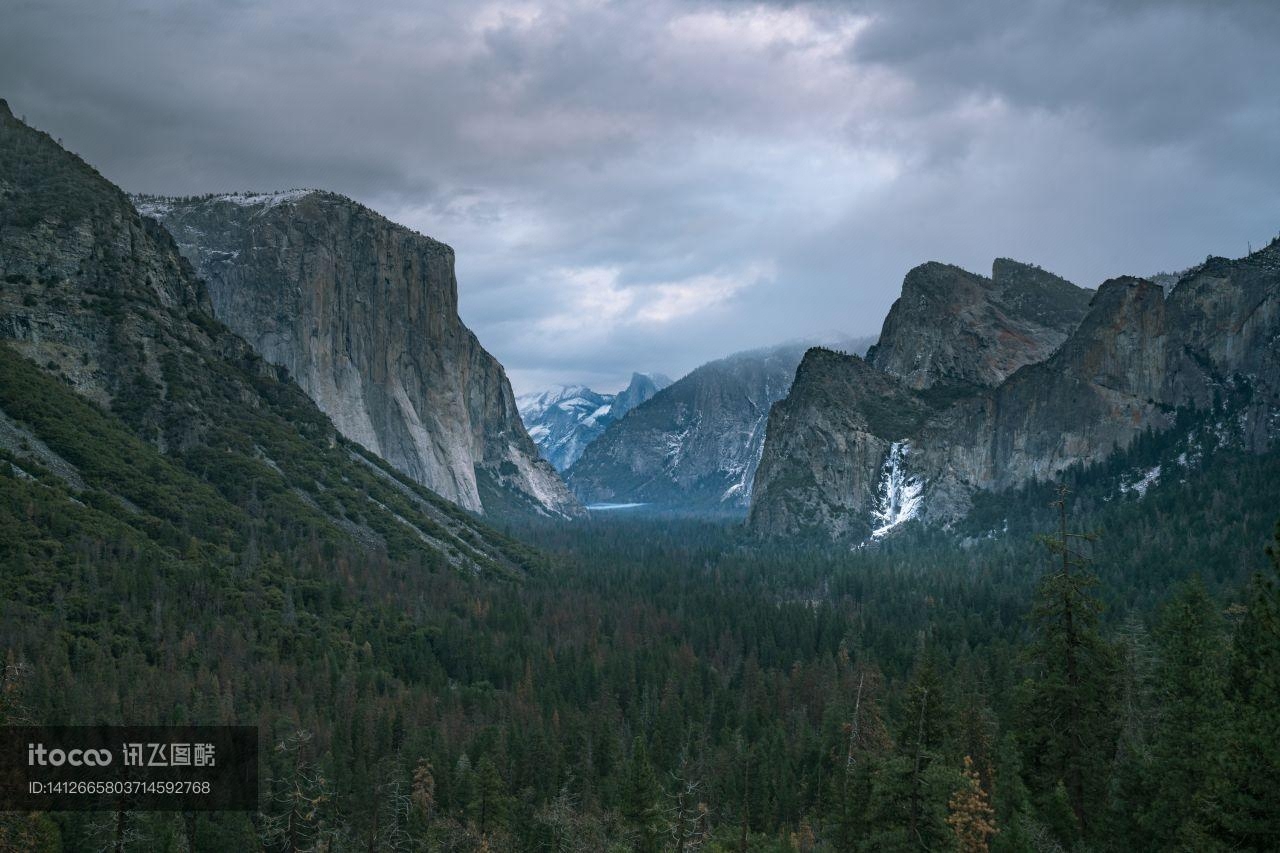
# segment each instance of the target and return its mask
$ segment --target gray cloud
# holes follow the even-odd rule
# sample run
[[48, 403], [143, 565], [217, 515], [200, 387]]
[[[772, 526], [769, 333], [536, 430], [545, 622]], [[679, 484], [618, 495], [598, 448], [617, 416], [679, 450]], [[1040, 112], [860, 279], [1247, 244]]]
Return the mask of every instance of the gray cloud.
[[518, 387], [584, 380], [609, 391], [637, 368], [679, 373], [735, 349], [840, 329], [855, 334], [875, 332], [908, 267], [933, 258], [984, 270], [998, 254], [1032, 260], [1091, 287], [1110, 275], [1182, 268], [1212, 253], [1236, 255], [1280, 230], [1280, 53], [1280, 10], [1271, 2], [1000, 0], [974, 5], [934, 0], [786, 3], [577, 0], [426, 3], [396, 0], [369, 6], [331, 0], [7, 0], [0, 32], [0, 96], [129, 190], [175, 193], [299, 186], [334, 188], [457, 248], [463, 316], [508, 368]]

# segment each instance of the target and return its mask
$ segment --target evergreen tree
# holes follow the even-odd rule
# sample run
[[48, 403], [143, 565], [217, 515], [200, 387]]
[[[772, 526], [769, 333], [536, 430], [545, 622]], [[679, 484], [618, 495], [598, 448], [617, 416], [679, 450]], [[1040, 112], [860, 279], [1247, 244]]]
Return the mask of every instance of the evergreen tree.
[[1155, 734], [1158, 703], [1155, 645], [1142, 621], [1132, 616], [1121, 627], [1116, 645], [1118, 654], [1117, 699], [1117, 744], [1109, 785], [1105, 835], [1117, 849], [1139, 849], [1149, 841], [1148, 829], [1139, 819], [1151, 800], [1151, 741]]
[[1160, 716], [1151, 747], [1149, 795], [1151, 802], [1143, 817], [1148, 840], [1166, 848], [1178, 847], [1205, 850], [1205, 828], [1212, 823], [1213, 798], [1222, 750], [1225, 702], [1225, 669], [1227, 649], [1221, 616], [1201, 581], [1197, 577], [1181, 587], [1163, 611], [1158, 633], [1160, 652], [1156, 681], [1160, 692]]
[[1059, 534], [1041, 539], [1054, 556], [1055, 563], [1039, 584], [1031, 616], [1035, 636], [1029, 652], [1033, 673], [1023, 688], [1024, 739], [1030, 780], [1044, 805], [1050, 807], [1054, 792], [1061, 783], [1078, 833], [1088, 835], [1091, 818], [1102, 810], [1116, 738], [1114, 698], [1116, 665], [1114, 652], [1100, 633], [1097, 620], [1101, 607], [1094, 590], [1098, 582], [1077, 544], [1093, 537], [1067, 531], [1067, 490], [1062, 486], [1054, 503], [1059, 515]]
[[879, 694], [882, 688], [880, 673], [872, 667], [859, 666], [848, 722], [842, 728], [842, 750], [837, 753], [839, 764], [836, 772], [830, 775], [834, 789], [832, 795], [836, 806], [833, 818], [836, 829], [836, 841], [839, 849], [853, 850], [867, 832], [867, 814], [871, 803], [872, 771], [876, 763], [884, 757], [890, 747], [890, 740], [879, 709]]
[[1280, 850], [1280, 741], [1280, 555], [1280, 524], [1277, 525], [1274, 544], [1268, 549], [1272, 570], [1254, 575], [1248, 592], [1246, 610], [1234, 636], [1228, 686], [1232, 721], [1227, 752], [1227, 780], [1221, 795], [1223, 829], [1237, 850]]
[[628, 766], [624, 785], [622, 807], [624, 819], [634, 839], [634, 850], [638, 853], [654, 853], [658, 848], [661, 818], [658, 802], [659, 791], [655, 775], [643, 739], [637, 736], [633, 742], [631, 759]]
[[924, 834], [921, 824], [926, 821], [929, 808], [925, 781], [927, 772], [938, 758], [950, 728], [949, 699], [944, 693], [943, 684], [932, 648], [925, 645], [925, 640], [922, 635], [912, 682], [908, 688], [906, 710], [903, 720], [903, 729], [899, 741], [903, 748], [903, 755], [910, 760], [911, 768], [909, 782], [908, 819], [907, 833], [909, 838], [922, 838]]
[[504, 826], [508, 805], [507, 786], [494, 760], [486, 753], [476, 765], [470, 812], [478, 832], [483, 837]]
[[899, 753], [877, 762], [873, 774], [868, 834], [859, 849], [870, 851], [899, 851], [946, 850], [954, 845], [954, 836], [948, 822], [948, 803], [952, 795], [964, 782], [959, 774], [938, 762], [920, 768], [911, 756]]

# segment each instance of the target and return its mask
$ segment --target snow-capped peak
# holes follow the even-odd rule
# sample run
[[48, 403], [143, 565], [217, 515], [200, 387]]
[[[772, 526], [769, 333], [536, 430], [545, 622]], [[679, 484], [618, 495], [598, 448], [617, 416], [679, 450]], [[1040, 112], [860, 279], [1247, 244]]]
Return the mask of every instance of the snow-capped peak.
[[606, 427], [671, 382], [663, 376], [636, 373], [626, 388], [616, 394], [601, 394], [581, 384], [555, 386], [545, 390], [521, 395], [516, 399], [517, 407], [526, 428], [546, 459], [559, 470], [565, 470], [579, 458], [587, 445], [603, 432]]

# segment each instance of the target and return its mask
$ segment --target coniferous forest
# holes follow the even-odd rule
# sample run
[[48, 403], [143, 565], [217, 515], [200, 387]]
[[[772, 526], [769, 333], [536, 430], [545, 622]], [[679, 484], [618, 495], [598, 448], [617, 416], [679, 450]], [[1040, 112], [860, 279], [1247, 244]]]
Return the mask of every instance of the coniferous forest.
[[[195, 456], [167, 459], [22, 359], [5, 354], [4, 411], [35, 426], [63, 459], [124, 459], [147, 476], [112, 486], [135, 506], [127, 513], [89, 483], [69, 512], [63, 480], [10, 453], [0, 473], [4, 619], [3, 721], [257, 723], [264, 738], [260, 813], [55, 813], [3, 816], [7, 849], [240, 850], [1273, 850], [1280, 835], [1280, 707], [1280, 543], [1273, 528], [1280, 499], [1280, 459], [1207, 447], [1208, 463], [1151, 487], [1142, 498], [1116, 490], [1116, 473], [1143, 467], [1183, 446], [1150, 434], [1104, 464], [979, 502], [962, 529], [917, 528], [861, 550], [759, 541], [737, 522], [614, 514], [583, 522], [523, 522], [504, 531], [520, 569], [473, 571], [335, 540], [293, 507], [287, 483], [245, 479]], [[186, 501], [166, 500], [164, 488], [185, 490]]]

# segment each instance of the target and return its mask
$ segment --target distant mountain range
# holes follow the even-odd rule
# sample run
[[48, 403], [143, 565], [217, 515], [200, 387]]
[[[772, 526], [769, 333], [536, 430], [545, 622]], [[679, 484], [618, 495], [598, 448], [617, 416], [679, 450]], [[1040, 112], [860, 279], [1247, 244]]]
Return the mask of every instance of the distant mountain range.
[[[801, 342], [743, 352], [700, 366], [612, 424], [588, 446], [566, 474], [569, 485], [584, 503], [642, 503], [657, 509], [738, 514], [746, 511], [763, 445], [769, 409], [787, 394], [800, 360], [813, 342]], [[837, 341], [851, 352], [864, 352], [870, 339]]]
[[575, 463], [587, 446], [610, 425], [672, 383], [669, 378], [661, 374], [634, 373], [627, 387], [616, 394], [601, 394], [583, 385], [562, 386], [517, 397], [517, 407], [530, 436], [538, 446], [542, 456], [562, 473]]
[[[640, 373], [616, 396], [572, 386], [515, 399], [504, 370], [459, 319], [452, 250], [337, 194], [308, 190], [170, 198], [129, 196], [0, 104], [0, 341], [25, 360], [8, 364], [16, 383], [41, 399], [62, 399], [67, 387], [102, 410], [107, 431], [147, 445], [129, 458], [164, 454], [194, 467], [181, 476], [280, 477], [297, 514], [313, 514], [336, 535], [387, 546], [405, 535], [443, 560], [474, 566], [513, 565], [495, 536], [463, 512], [581, 518], [584, 503], [631, 503], [684, 512], [744, 514], [758, 534], [807, 535], [855, 543], [889, 535], [914, 519], [945, 526], [968, 514], [977, 494], [1052, 479], [1070, 467], [1100, 462], [1145, 434], [1168, 432], [1185, 412], [1209, 413], [1218, 439], [1258, 452], [1273, 448], [1280, 431], [1280, 240], [1237, 261], [1213, 257], [1182, 274], [1111, 279], [1092, 292], [1030, 264], [998, 258], [989, 277], [937, 262], [910, 270], [876, 342], [794, 343], [744, 352], [703, 365], [677, 381]], [[0, 408], [0, 450], [60, 475], [72, 500], [84, 484], [111, 494], [117, 478], [98, 478], [84, 460], [22, 414], [20, 394]], [[1134, 473], [1133, 485], [1159, 478], [1154, 470]], [[115, 496], [136, 507], [146, 492]]]

